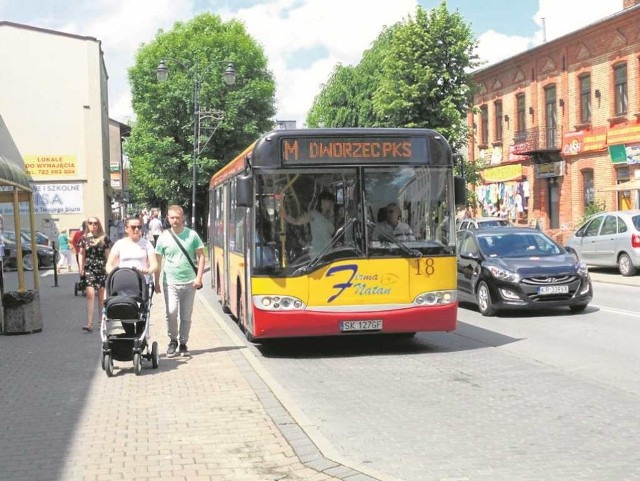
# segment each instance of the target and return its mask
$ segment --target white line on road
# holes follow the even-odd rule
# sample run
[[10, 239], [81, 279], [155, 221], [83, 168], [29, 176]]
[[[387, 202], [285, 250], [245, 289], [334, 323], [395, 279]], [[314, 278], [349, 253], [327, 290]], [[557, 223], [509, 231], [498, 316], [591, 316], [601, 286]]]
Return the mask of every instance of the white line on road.
[[613, 313], [620, 314], [632, 317], [640, 318], [640, 313], [635, 312], [627, 310], [613, 308], [600, 306], [592, 304], [589, 304], [590, 307], [594, 307], [600, 310]]

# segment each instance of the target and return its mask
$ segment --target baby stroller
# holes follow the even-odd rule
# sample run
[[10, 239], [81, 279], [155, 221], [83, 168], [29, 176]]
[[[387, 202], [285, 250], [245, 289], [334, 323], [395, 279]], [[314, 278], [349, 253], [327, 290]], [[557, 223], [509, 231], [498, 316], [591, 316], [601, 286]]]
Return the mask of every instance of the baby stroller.
[[80, 291], [81, 294], [86, 296], [86, 286], [87, 288], [86, 276], [81, 275], [79, 281], [75, 282], [74, 289], [74, 294], [76, 297]]
[[149, 322], [153, 287], [152, 283], [147, 283], [142, 273], [134, 268], [115, 268], [106, 279], [106, 297], [101, 324], [102, 354], [102, 367], [110, 378], [113, 374], [113, 361], [133, 361], [135, 375], [140, 375], [142, 368], [142, 359], [150, 360], [154, 369], [158, 367], [159, 354], [157, 342], [153, 342], [149, 351]]

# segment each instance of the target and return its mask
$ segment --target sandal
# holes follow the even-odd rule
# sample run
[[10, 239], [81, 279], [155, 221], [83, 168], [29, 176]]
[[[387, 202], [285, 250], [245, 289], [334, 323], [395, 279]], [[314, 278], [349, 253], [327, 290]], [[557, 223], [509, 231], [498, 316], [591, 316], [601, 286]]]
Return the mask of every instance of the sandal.
[[86, 325], [82, 327], [82, 329], [88, 332], [92, 332], [93, 330], [93, 326], [91, 325]]

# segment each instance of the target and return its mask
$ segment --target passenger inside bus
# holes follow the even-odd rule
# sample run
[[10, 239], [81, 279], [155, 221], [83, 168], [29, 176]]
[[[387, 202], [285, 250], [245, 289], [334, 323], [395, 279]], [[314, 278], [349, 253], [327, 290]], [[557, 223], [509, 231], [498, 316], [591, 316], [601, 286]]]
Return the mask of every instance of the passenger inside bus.
[[335, 232], [335, 200], [334, 195], [327, 191], [322, 191], [318, 197], [318, 207], [297, 217], [291, 217], [285, 212], [283, 204], [281, 214], [286, 221], [293, 225], [302, 225], [309, 224], [311, 235], [311, 239], [310, 254], [313, 255], [318, 253], [328, 245], [332, 238]]

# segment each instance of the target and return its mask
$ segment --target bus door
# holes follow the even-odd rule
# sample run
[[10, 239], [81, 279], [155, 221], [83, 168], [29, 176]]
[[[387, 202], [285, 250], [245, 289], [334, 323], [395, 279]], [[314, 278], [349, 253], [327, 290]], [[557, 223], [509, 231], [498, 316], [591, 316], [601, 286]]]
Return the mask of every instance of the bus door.
[[223, 228], [223, 274], [221, 279], [222, 285], [222, 302], [223, 310], [228, 312], [228, 309], [230, 305], [230, 252], [230, 231], [233, 227], [232, 223], [231, 214], [233, 210], [230, 205], [230, 196], [231, 188], [229, 183], [225, 183], [223, 189], [223, 197], [222, 218], [224, 219]]

